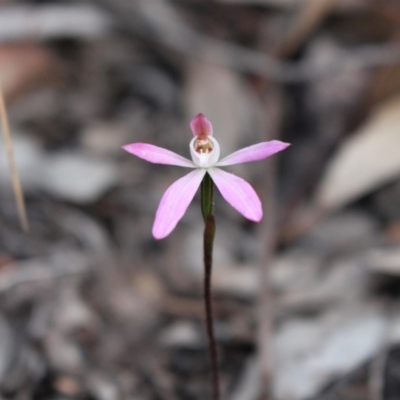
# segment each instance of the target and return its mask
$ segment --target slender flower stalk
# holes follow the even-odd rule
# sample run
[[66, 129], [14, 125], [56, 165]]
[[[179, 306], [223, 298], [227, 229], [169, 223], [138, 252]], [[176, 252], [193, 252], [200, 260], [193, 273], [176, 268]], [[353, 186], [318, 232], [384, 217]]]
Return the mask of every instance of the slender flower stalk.
[[194, 136], [189, 145], [192, 161], [166, 149], [149, 144], [141, 143], [135, 143], [123, 146], [125, 150], [151, 163], [174, 165], [193, 169], [193, 171], [173, 183], [164, 194], [157, 210], [152, 232], [155, 239], [162, 239], [169, 235], [183, 216], [195, 195], [201, 185], [201, 209], [205, 225], [204, 234], [204, 263], [205, 267], [204, 284], [204, 295], [207, 332], [212, 374], [213, 400], [220, 400], [219, 387], [218, 358], [213, 326], [213, 319], [211, 289], [212, 255], [216, 225], [213, 213], [213, 201], [214, 183], [226, 201], [247, 219], [258, 222], [262, 219], [263, 214], [261, 202], [253, 188], [245, 180], [224, 171], [218, 167], [262, 160], [286, 148], [289, 144], [274, 140], [253, 145], [237, 151], [220, 160], [220, 145], [213, 136], [212, 124], [201, 114], [199, 114], [189, 123]]
[[201, 185], [201, 205], [203, 217], [205, 223], [203, 243], [203, 252], [205, 272], [204, 273], [204, 291], [205, 313], [206, 328], [208, 340], [211, 369], [212, 396], [213, 400], [219, 400], [220, 396], [219, 370], [218, 365], [218, 355], [216, 342], [214, 333], [213, 320], [212, 298], [211, 291], [212, 263], [213, 246], [216, 228], [215, 219], [213, 212], [213, 183], [209, 174], [206, 174]]

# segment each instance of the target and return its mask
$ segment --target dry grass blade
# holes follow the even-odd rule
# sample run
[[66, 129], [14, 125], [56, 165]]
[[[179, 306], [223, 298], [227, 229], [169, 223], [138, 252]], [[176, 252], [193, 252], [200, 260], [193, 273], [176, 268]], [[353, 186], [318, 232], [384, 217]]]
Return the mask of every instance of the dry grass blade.
[[12, 142], [8, 120], [5, 104], [3, 93], [0, 86], [0, 116], [5, 145], [7, 154], [7, 158], [9, 163], [10, 171], [14, 193], [17, 205], [18, 213], [21, 225], [24, 231], [27, 232], [29, 228], [25, 205], [23, 193], [16, 165], [13, 149]]

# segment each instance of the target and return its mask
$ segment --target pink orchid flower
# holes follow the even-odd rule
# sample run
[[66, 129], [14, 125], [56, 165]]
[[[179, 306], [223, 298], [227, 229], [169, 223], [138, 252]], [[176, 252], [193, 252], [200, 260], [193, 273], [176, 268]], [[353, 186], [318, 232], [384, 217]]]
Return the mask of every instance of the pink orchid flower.
[[183, 216], [194, 197], [206, 173], [208, 173], [226, 201], [247, 219], [258, 222], [262, 219], [263, 214], [261, 202], [253, 188], [244, 180], [232, 174], [225, 172], [218, 167], [261, 160], [287, 148], [290, 144], [281, 142], [276, 140], [253, 145], [237, 151], [220, 160], [220, 147], [217, 141], [213, 136], [213, 130], [211, 122], [203, 114], [199, 114], [189, 123], [194, 136], [189, 145], [192, 161], [185, 158], [169, 150], [145, 143], [134, 143], [123, 146], [124, 150], [152, 163], [173, 165], [195, 169], [193, 171], [173, 183], [164, 194], [157, 210], [152, 232], [155, 239], [161, 239], [169, 235]]

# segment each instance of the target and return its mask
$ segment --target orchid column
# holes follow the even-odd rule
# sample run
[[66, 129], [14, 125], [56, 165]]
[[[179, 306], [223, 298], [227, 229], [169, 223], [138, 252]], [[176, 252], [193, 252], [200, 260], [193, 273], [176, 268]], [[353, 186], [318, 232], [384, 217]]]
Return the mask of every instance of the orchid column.
[[169, 235], [183, 216], [201, 184], [201, 208], [205, 224], [204, 237], [204, 252], [205, 274], [204, 286], [207, 330], [212, 368], [213, 380], [213, 400], [219, 400], [219, 385], [216, 347], [213, 329], [211, 290], [212, 251], [215, 232], [215, 221], [213, 213], [213, 185], [215, 184], [227, 202], [247, 219], [257, 222], [261, 220], [263, 215], [261, 201], [252, 187], [244, 180], [232, 174], [226, 172], [217, 167], [262, 160], [288, 147], [288, 143], [277, 141], [264, 142], [241, 149], [220, 160], [220, 146], [214, 137], [211, 123], [203, 114], [199, 114], [189, 123], [194, 136], [189, 145], [192, 161], [168, 150], [150, 144], [140, 143], [130, 144], [122, 147], [127, 151], [152, 163], [174, 165], [194, 169], [193, 171], [173, 183], [164, 194], [157, 210], [152, 232], [155, 239], [162, 239]]

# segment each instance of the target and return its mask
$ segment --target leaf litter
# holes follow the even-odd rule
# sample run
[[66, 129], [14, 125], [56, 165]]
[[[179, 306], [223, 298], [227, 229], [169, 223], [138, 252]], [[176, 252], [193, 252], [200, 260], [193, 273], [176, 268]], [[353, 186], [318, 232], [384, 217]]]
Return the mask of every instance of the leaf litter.
[[[256, 141], [277, 139], [292, 143], [291, 150], [279, 157], [277, 165], [246, 170], [246, 178], [268, 204], [263, 228], [245, 221], [216, 198], [217, 234], [214, 284], [217, 337], [221, 352], [221, 370], [225, 397], [236, 400], [262, 399], [268, 391], [274, 399], [391, 399], [396, 393], [396, 371], [400, 368], [399, 343], [399, 240], [400, 168], [398, 152], [400, 104], [396, 74], [398, 67], [398, 5], [388, 0], [380, 2], [337, 1], [316, 15], [305, 7], [313, 2], [219, 1], [208, 5], [157, 0], [153, 3], [101, 0], [95, 5], [11, 0], [0, 7], [0, 78], [7, 104], [17, 166], [25, 192], [31, 232], [24, 234], [19, 226], [5, 155], [0, 156], [0, 396], [7, 399], [207, 399], [208, 366], [205, 354], [206, 338], [203, 328], [202, 272], [195, 239], [202, 223], [197, 199], [174, 233], [161, 244], [150, 237], [154, 211], [166, 185], [178, 177], [179, 170], [135, 163], [118, 150], [123, 143], [140, 141], [166, 147], [188, 158], [189, 121], [201, 111], [211, 117], [228, 153]], [[263, 280], [267, 276], [260, 267], [270, 269], [272, 315], [262, 314]], [[274, 217], [275, 229], [265, 229]], [[267, 43], [280, 44], [272, 52]], [[270, 332], [263, 330], [271, 321]]]

